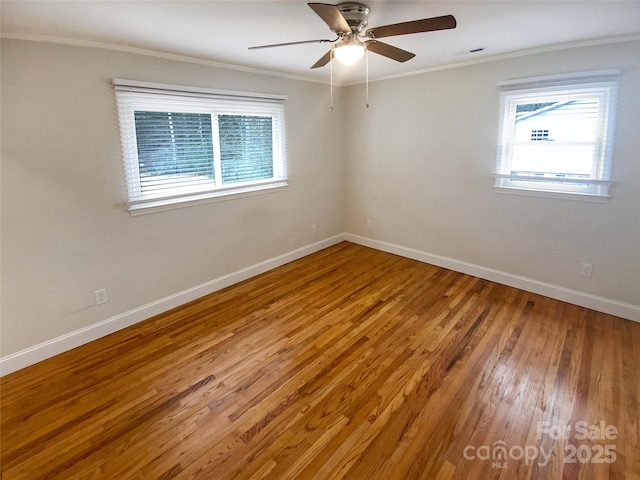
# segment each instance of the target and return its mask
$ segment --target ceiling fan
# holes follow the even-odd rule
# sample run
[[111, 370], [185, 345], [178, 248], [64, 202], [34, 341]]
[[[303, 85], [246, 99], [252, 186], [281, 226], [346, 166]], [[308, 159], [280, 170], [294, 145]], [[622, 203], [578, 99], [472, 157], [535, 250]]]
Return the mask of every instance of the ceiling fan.
[[456, 19], [451, 15], [442, 16], [387, 25], [368, 29], [363, 33], [364, 28], [368, 25], [369, 7], [365, 4], [354, 2], [346, 2], [335, 5], [319, 3], [308, 3], [309, 7], [322, 19], [337, 36], [335, 39], [323, 39], [291, 42], [249, 47], [250, 50], [294, 45], [316, 43], [334, 43], [336, 45], [311, 66], [312, 69], [322, 67], [329, 63], [334, 56], [342, 63], [348, 65], [356, 64], [367, 50], [400, 62], [404, 62], [413, 58], [415, 54], [379, 41], [380, 38], [433, 31], [452, 29], [456, 27]]

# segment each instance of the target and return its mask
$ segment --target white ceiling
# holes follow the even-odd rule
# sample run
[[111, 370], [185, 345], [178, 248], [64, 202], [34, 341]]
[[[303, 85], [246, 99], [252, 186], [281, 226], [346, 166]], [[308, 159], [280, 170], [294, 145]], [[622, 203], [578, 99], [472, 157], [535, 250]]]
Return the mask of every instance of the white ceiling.
[[[313, 70], [308, 68], [330, 48], [324, 43], [249, 51], [248, 46], [334, 37], [324, 22], [301, 0], [275, 1], [260, 0], [244, 1], [51, 1], [1, 0], [1, 28], [3, 36], [11, 38], [50, 38], [71, 40], [86, 44], [98, 42], [120, 47], [137, 48], [298, 76], [320, 81], [329, 81], [329, 66]], [[640, 36], [640, 0], [608, 1], [577, 0], [527, 1], [510, 0], [494, 1], [439, 1], [361, 0], [371, 8], [369, 27], [449, 14], [457, 17], [457, 29], [387, 38], [385, 42], [416, 53], [416, 57], [403, 64], [374, 54], [370, 55], [370, 75], [372, 79], [446, 66], [533, 49], [550, 48], [559, 45]], [[352, 67], [334, 65], [334, 78], [339, 84], [356, 83], [364, 80], [364, 61]], [[485, 47], [482, 53], [470, 54], [469, 49]]]

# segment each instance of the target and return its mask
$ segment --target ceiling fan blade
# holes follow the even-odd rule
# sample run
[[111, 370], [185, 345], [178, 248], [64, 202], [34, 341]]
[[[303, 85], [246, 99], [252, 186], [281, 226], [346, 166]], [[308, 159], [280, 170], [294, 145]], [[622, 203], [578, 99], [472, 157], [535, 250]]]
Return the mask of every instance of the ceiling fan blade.
[[339, 9], [334, 5], [319, 3], [308, 3], [308, 5], [329, 27], [332, 31], [338, 34], [343, 33], [351, 33], [351, 29], [349, 25]]
[[262, 45], [249, 47], [249, 50], [253, 50], [260, 49], [278, 47], [296, 45], [304, 44], [321, 43], [329, 43], [337, 41], [337, 37], [335, 40], [323, 39], [316, 40], [300, 41], [291, 42], [275, 44]]
[[324, 66], [331, 61], [333, 52], [333, 48], [324, 55], [313, 65], [312, 65], [311, 69], [319, 68]]
[[366, 31], [366, 36], [373, 38], [382, 38], [392, 36], [402, 35], [449, 29], [455, 28], [457, 24], [455, 17], [450, 14], [445, 16], [435, 17], [426, 19], [411, 21], [372, 28]]
[[368, 50], [381, 55], [400, 62], [405, 62], [415, 57], [415, 54], [407, 51], [385, 43], [374, 40], [370, 40], [366, 42]]

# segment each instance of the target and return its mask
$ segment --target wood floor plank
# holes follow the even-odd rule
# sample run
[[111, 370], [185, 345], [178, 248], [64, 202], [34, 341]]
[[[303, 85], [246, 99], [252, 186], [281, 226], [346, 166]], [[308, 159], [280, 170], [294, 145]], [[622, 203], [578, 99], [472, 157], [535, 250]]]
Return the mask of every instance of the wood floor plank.
[[[502, 479], [531, 480], [590, 479], [640, 479], [640, 324], [390, 254], [343, 242], [2, 378], [0, 387], [1, 471], [2, 479], [127, 480], [150, 479], [404, 479]], [[615, 438], [578, 438], [580, 421], [591, 429], [604, 425], [617, 429]], [[602, 461], [597, 449], [608, 447], [616, 461]], [[537, 458], [517, 457], [525, 448]], [[553, 436], [549, 430], [564, 430], [567, 435]], [[550, 455], [544, 463], [541, 450]]]

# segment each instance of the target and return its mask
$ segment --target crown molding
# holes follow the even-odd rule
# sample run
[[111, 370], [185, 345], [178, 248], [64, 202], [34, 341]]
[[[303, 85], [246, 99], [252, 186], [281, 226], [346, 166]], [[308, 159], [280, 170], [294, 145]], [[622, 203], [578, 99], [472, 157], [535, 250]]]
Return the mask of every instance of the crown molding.
[[[511, 52], [507, 53], [474, 59], [466, 61], [443, 65], [399, 74], [391, 75], [369, 79], [370, 83], [440, 71], [473, 65], [532, 55], [569, 49], [635, 41], [640, 41], [640, 34], [636, 35], [631, 35], [615, 37], [611, 37], [582, 41], [564, 43]], [[350, 86], [364, 84], [366, 81], [356, 81], [358, 82], [345, 83], [340, 86]]]
[[8, 39], [58, 44], [101, 49], [146, 56], [168, 60], [239, 71], [272, 76], [294, 80], [325, 84], [329, 85], [329, 82], [299, 75], [288, 74], [281, 72], [237, 65], [209, 60], [201, 58], [175, 54], [165, 52], [109, 43], [63, 37], [6, 32], [1, 32], [0, 37]]
[[[243, 66], [176, 54], [109, 43], [63, 37], [7, 32], [0, 32], [0, 38], [76, 46], [102, 49], [147, 56], [157, 58], [245, 72], [328, 85], [329, 81], [275, 71]], [[597, 39], [564, 43], [522, 50], [427, 68], [399, 74], [370, 78], [369, 83], [425, 74], [440, 71], [519, 57], [569, 49], [635, 41], [640, 41], [640, 34], [601, 38]], [[360, 80], [353, 82], [338, 82], [334, 80], [333, 87], [343, 87], [364, 84], [366, 80]]]

